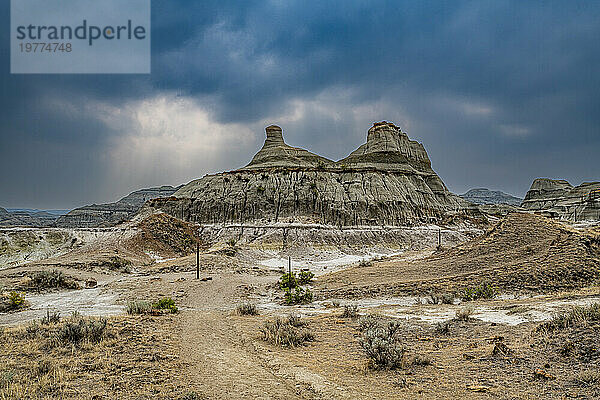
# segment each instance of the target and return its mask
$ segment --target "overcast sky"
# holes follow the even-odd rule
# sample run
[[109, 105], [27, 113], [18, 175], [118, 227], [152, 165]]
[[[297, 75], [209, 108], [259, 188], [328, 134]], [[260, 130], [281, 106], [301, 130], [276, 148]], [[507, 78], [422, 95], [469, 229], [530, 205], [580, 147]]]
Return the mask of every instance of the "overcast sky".
[[152, 0], [152, 75], [11, 75], [9, 57], [9, 0], [1, 1], [0, 55], [0, 207], [67, 208], [116, 200], [135, 189], [166, 184], [177, 185], [212, 172], [235, 169], [246, 164], [264, 142], [264, 127], [274, 122], [283, 128], [286, 141], [337, 161], [362, 144], [373, 121], [391, 120], [426, 147], [434, 169], [453, 193], [462, 193], [473, 187], [485, 187], [523, 196], [535, 177], [564, 178], [575, 184], [600, 178], [600, 1], [351, 1], [214, 1]]

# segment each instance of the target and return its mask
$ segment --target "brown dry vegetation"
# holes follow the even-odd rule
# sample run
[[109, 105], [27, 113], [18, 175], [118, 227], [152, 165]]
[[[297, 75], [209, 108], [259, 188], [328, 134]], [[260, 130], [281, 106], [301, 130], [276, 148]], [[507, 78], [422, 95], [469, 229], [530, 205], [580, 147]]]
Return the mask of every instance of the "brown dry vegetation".
[[138, 399], [142, 398], [175, 399], [188, 391], [177, 378], [184, 365], [179, 361], [178, 343], [173, 328], [173, 317], [137, 317], [111, 318], [108, 322], [106, 336], [98, 343], [55, 343], [55, 336], [65, 322], [54, 325], [39, 325], [35, 328], [28, 327], [5, 328], [0, 335], [0, 399], [53, 399], [57, 398], [82, 399]]
[[456, 247], [439, 251], [426, 258], [414, 261], [391, 260], [375, 263], [370, 267], [353, 268], [329, 275], [319, 280], [317, 294], [323, 297], [418, 294], [433, 292], [457, 292], [465, 288], [489, 282], [502, 292], [545, 292], [583, 287], [600, 281], [600, 236], [580, 233], [555, 221], [534, 214], [515, 213], [502, 220], [484, 235]]

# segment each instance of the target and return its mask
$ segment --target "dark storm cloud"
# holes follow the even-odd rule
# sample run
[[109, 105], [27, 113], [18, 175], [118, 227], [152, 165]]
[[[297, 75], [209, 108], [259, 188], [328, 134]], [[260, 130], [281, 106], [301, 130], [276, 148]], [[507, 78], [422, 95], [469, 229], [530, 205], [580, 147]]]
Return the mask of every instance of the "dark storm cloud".
[[[280, 116], [288, 141], [333, 158], [342, 158], [361, 143], [372, 120], [393, 120], [426, 146], [435, 168], [453, 192], [461, 192], [478, 185], [523, 195], [534, 177], [545, 176], [569, 179], [573, 183], [600, 178], [600, 169], [595, 159], [600, 151], [600, 81], [599, 72], [600, 4], [595, 2], [397, 1], [282, 2], [175, 1], [155, 0], [152, 4], [152, 75], [36, 76], [8, 75], [8, 56], [0, 67], [1, 99], [0, 168], [16, 172], [0, 177], [0, 206], [68, 207], [80, 203], [105, 201], [117, 197], [125, 187], [103, 171], [111, 161], [102, 155], [108, 143], [118, 141], [125, 132], [107, 121], [103, 104], [118, 109], [134, 102], [172, 93], [195, 100], [215, 123], [259, 127], [262, 121]], [[167, 183], [165, 179], [185, 180], [211, 170], [240, 166], [240, 157], [250, 158], [257, 144], [248, 141], [248, 147], [222, 152], [222, 158], [209, 167], [202, 165], [178, 175], [156, 172], [156, 184]], [[8, 54], [8, 31], [1, 32], [1, 54]], [[127, 171], [133, 178], [147, 166], [141, 162]], [[8, 5], [4, 1], [1, 7], [2, 21], [8, 26]], [[139, 186], [153, 183], [146, 175]], [[44, 189], [31, 191], [32, 184]]]

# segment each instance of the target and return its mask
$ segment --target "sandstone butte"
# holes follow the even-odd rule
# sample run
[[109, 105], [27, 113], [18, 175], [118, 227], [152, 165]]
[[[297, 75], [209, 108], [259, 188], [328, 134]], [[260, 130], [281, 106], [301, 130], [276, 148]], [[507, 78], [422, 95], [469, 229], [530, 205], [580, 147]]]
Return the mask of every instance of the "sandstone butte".
[[183, 186], [170, 197], [148, 201], [143, 209], [159, 210], [184, 220], [205, 224], [250, 223], [314, 223], [337, 226], [399, 226], [438, 222], [479, 212], [475, 206], [448, 191], [441, 179], [432, 169], [430, 160], [422, 144], [409, 139], [408, 135], [391, 122], [377, 122], [369, 129], [366, 142], [344, 159], [335, 162], [304, 149], [293, 147], [285, 143], [282, 129], [274, 124], [266, 128], [266, 141], [247, 166], [236, 170], [205, 176]]

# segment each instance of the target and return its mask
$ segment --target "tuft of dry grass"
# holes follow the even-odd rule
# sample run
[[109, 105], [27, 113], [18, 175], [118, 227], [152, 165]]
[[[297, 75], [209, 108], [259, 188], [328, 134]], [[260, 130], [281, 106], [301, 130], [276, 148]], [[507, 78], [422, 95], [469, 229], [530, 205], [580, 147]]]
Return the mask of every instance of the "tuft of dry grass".
[[243, 316], [249, 315], [254, 316], [259, 315], [258, 309], [257, 308], [255, 304], [249, 303], [243, 303], [236, 306], [236, 314]]
[[152, 305], [150, 302], [141, 300], [132, 300], [127, 303], [127, 313], [130, 315], [149, 314], [152, 310]]
[[348, 318], [355, 319], [359, 317], [358, 308], [358, 306], [354, 305], [345, 305], [342, 314], [339, 316], [342, 318]]
[[578, 373], [572, 381], [578, 386], [585, 387], [600, 387], [600, 371], [595, 369], [593, 370], [585, 370]]
[[551, 332], [595, 321], [600, 321], [600, 303], [595, 303], [588, 306], [573, 306], [570, 310], [554, 315], [552, 319], [539, 325], [536, 329], [537, 332]]
[[463, 321], [467, 322], [471, 320], [471, 317], [474, 311], [472, 307], [469, 306], [461, 309], [456, 312], [456, 314], [455, 319], [459, 321]]
[[314, 340], [314, 335], [312, 332], [305, 328], [305, 323], [298, 316], [290, 315], [286, 319], [278, 317], [273, 320], [267, 321], [265, 323], [261, 330], [264, 340], [270, 343], [283, 347], [296, 347]]

